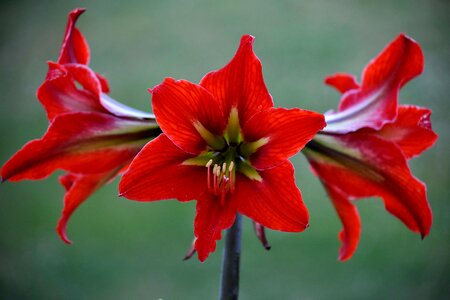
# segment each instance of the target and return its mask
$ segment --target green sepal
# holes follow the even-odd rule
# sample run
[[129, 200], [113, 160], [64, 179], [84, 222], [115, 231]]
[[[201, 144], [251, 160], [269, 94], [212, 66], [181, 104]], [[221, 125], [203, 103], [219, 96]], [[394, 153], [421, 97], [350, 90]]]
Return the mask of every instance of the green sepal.
[[242, 156], [247, 157], [254, 153], [261, 147], [265, 145], [269, 142], [269, 137], [264, 137], [254, 142], [246, 143], [241, 144], [239, 150]]
[[237, 171], [249, 178], [249, 179], [261, 182], [263, 180], [258, 171], [246, 161], [241, 161], [238, 163], [237, 170]]
[[218, 136], [212, 133], [202, 125], [199, 121], [194, 121], [193, 124], [197, 131], [200, 135], [211, 148], [218, 150], [224, 148], [226, 144], [224, 138], [220, 136]]

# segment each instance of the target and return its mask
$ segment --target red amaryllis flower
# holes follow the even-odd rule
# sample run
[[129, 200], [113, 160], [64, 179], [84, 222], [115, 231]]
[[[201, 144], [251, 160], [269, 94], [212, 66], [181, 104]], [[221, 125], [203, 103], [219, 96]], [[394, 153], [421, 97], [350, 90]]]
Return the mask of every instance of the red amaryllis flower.
[[76, 208], [96, 190], [116, 176], [151, 138], [158, 135], [160, 131], [152, 115], [132, 109], [111, 99], [107, 94], [109, 88], [106, 80], [94, 72], [87, 66], [90, 56], [88, 45], [80, 31], [75, 26], [76, 20], [84, 10], [76, 9], [70, 13], [58, 63], [49, 62], [49, 69], [45, 81], [37, 91], [37, 96], [46, 110], [50, 123], [47, 133], [40, 139], [28, 143], [4, 164], [1, 170], [2, 180], [17, 181], [26, 179], [35, 180], [46, 178], [57, 169], [65, 170], [69, 173], [61, 177], [60, 181], [67, 191], [64, 198], [64, 208], [57, 227], [58, 233], [65, 242], [69, 243], [65, 230], [68, 220]]
[[154, 112], [163, 134], [146, 145], [133, 161], [121, 180], [119, 189], [122, 196], [139, 201], [152, 201], [175, 198], [180, 201], [197, 200], [195, 223], [195, 245], [200, 260], [204, 261], [215, 248], [217, 240], [221, 238], [221, 232], [232, 225], [238, 212], [271, 229], [294, 232], [303, 231], [308, 225], [308, 214], [294, 180], [294, 169], [288, 158], [298, 152], [325, 124], [321, 114], [298, 109], [273, 108], [272, 98], [264, 85], [261, 63], [252, 50], [253, 36], [245, 35], [241, 40], [239, 48], [233, 59], [224, 68], [207, 74], [199, 84], [168, 78], [151, 90]]
[[352, 201], [363, 197], [378, 196], [382, 198], [387, 210], [402, 221], [411, 231], [420, 233], [424, 237], [429, 233], [432, 222], [432, 216], [426, 195], [426, 186], [411, 174], [406, 160], [417, 155], [433, 145], [437, 136], [432, 130], [430, 120], [431, 110], [414, 106], [398, 106], [397, 101], [399, 90], [404, 84], [422, 72], [424, 63], [422, 52], [419, 45], [409, 37], [401, 34], [382, 51], [365, 69], [362, 76], [362, 83], [358, 84], [353, 76], [341, 73], [326, 78], [325, 82], [343, 93], [338, 112], [326, 114], [327, 127], [316, 136], [307, 146], [304, 152], [311, 164], [313, 169], [324, 185], [343, 224], [343, 231], [339, 234], [343, 244], [339, 256], [339, 260], [347, 260], [352, 256], [358, 245], [361, 228], [359, 214]]

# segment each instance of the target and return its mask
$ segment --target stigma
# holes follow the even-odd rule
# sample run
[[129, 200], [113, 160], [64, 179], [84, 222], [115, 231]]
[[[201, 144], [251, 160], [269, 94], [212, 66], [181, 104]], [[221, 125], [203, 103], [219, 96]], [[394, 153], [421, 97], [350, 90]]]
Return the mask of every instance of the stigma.
[[207, 184], [208, 190], [216, 196], [220, 196], [220, 200], [222, 205], [225, 203], [225, 199], [228, 192], [234, 192], [235, 188], [235, 183], [236, 177], [235, 170], [236, 170], [234, 161], [224, 162], [221, 165], [213, 162], [213, 159], [210, 159], [205, 166], [207, 169]]

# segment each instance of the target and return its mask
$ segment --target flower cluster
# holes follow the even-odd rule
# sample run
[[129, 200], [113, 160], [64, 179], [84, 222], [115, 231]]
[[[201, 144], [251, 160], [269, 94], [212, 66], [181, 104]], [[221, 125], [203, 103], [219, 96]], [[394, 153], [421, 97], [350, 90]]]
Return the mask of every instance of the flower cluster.
[[123, 173], [119, 186], [120, 195], [131, 200], [148, 201], [175, 199], [182, 202], [195, 200], [194, 243], [188, 257], [196, 251], [201, 262], [213, 251], [224, 230], [232, 226], [238, 213], [253, 220], [257, 236], [266, 248], [270, 248], [265, 237], [264, 228], [289, 232], [302, 232], [309, 224], [308, 212], [294, 178], [294, 168], [288, 159], [302, 150], [325, 187], [344, 225], [341, 237], [343, 244], [339, 258], [345, 260], [351, 257], [357, 246], [360, 233], [360, 220], [353, 200], [376, 195], [382, 198], [388, 211], [400, 219], [408, 228], [425, 236], [429, 233], [432, 219], [424, 184], [411, 174], [406, 161], [431, 146], [438, 136], [431, 130], [430, 110], [413, 106], [399, 106], [397, 100], [399, 88], [423, 71], [423, 55], [418, 44], [402, 34], [364, 69], [361, 85], [357, 83], [354, 77], [346, 74], [336, 74], [325, 81], [343, 93], [338, 111], [324, 114], [298, 109], [276, 108], [263, 80], [261, 62], [253, 51], [253, 36], [242, 36], [237, 52], [224, 68], [209, 73], [198, 83], [168, 78], [150, 90], [154, 115], [131, 108], [110, 98], [107, 80], [89, 68], [90, 51], [87, 42], [75, 24], [84, 9], [76, 9], [70, 13], [59, 57], [56, 63], [50, 62], [46, 78], [36, 95], [46, 110], [50, 125], [43, 138], [28, 143], [3, 165], [1, 171], [2, 181], [41, 180], [59, 169], [67, 173], [59, 179], [65, 188], [64, 207], [57, 229], [62, 239], [69, 243], [65, 230], [68, 220], [77, 207], [101, 186]]

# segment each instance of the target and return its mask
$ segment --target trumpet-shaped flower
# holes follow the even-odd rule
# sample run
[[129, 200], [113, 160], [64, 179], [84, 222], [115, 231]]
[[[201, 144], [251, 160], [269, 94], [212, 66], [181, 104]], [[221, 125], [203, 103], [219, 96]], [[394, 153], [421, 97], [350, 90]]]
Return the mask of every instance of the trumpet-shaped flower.
[[194, 228], [195, 240], [194, 247], [203, 262], [215, 248], [217, 240], [221, 238], [222, 230], [229, 228], [234, 223], [236, 212], [245, 215], [263, 226], [277, 230], [295, 232], [303, 231], [308, 225], [308, 214], [294, 180], [294, 169], [288, 158], [298, 152], [325, 124], [321, 114], [299, 109], [274, 108], [272, 98], [264, 85], [261, 63], [252, 50], [253, 36], [245, 35], [241, 40], [239, 48], [233, 59], [224, 68], [207, 74], [199, 84], [168, 78], [151, 90], [153, 109], [163, 134], [146, 145], [133, 161], [121, 180], [119, 189], [122, 196], [139, 201], [152, 201], [176, 198], [180, 201], [197, 200]]
[[87, 42], [75, 25], [77, 19], [85, 10], [77, 9], [69, 13], [69, 18], [58, 62], [49, 62], [49, 69], [45, 80], [37, 92], [37, 96], [46, 110], [50, 125], [45, 135], [40, 139], [29, 142], [3, 165], [1, 172], [2, 180], [17, 181], [26, 179], [35, 180], [46, 178], [56, 170], [61, 169], [69, 173], [59, 179], [67, 191], [64, 198], [64, 208], [57, 227], [58, 233], [65, 242], [70, 243], [66, 235], [66, 225], [74, 210], [97, 189], [111, 180], [125, 168], [146, 142], [161, 132], [152, 115], [132, 109], [112, 99], [105, 93], [110, 92], [106, 79], [92, 71], [88, 66], [90, 54]]
[[433, 145], [438, 136], [432, 131], [430, 119], [431, 110], [425, 108], [398, 105], [397, 101], [399, 90], [403, 85], [423, 71], [424, 60], [420, 45], [402, 33], [384, 49], [365, 69], [362, 76], [362, 83], [358, 84], [353, 76], [341, 73], [326, 78], [325, 82], [343, 93], [338, 112], [326, 113], [327, 126], [307, 146], [304, 152], [311, 164], [313, 170], [323, 183], [343, 224], [343, 229], [339, 236], [343, 244], [339, 256], [339, 260], [348, 260], [357, 248], [361, 230], [360, 219], [354, 201], [363, 197], [378, 196], [383, 199], [386, 210], [398, 218], [411, 230], [425, 236], [429, 233], [432, 222], [432, 216], [426, 195], [426, 186], [411, 174], [407, 161]]

